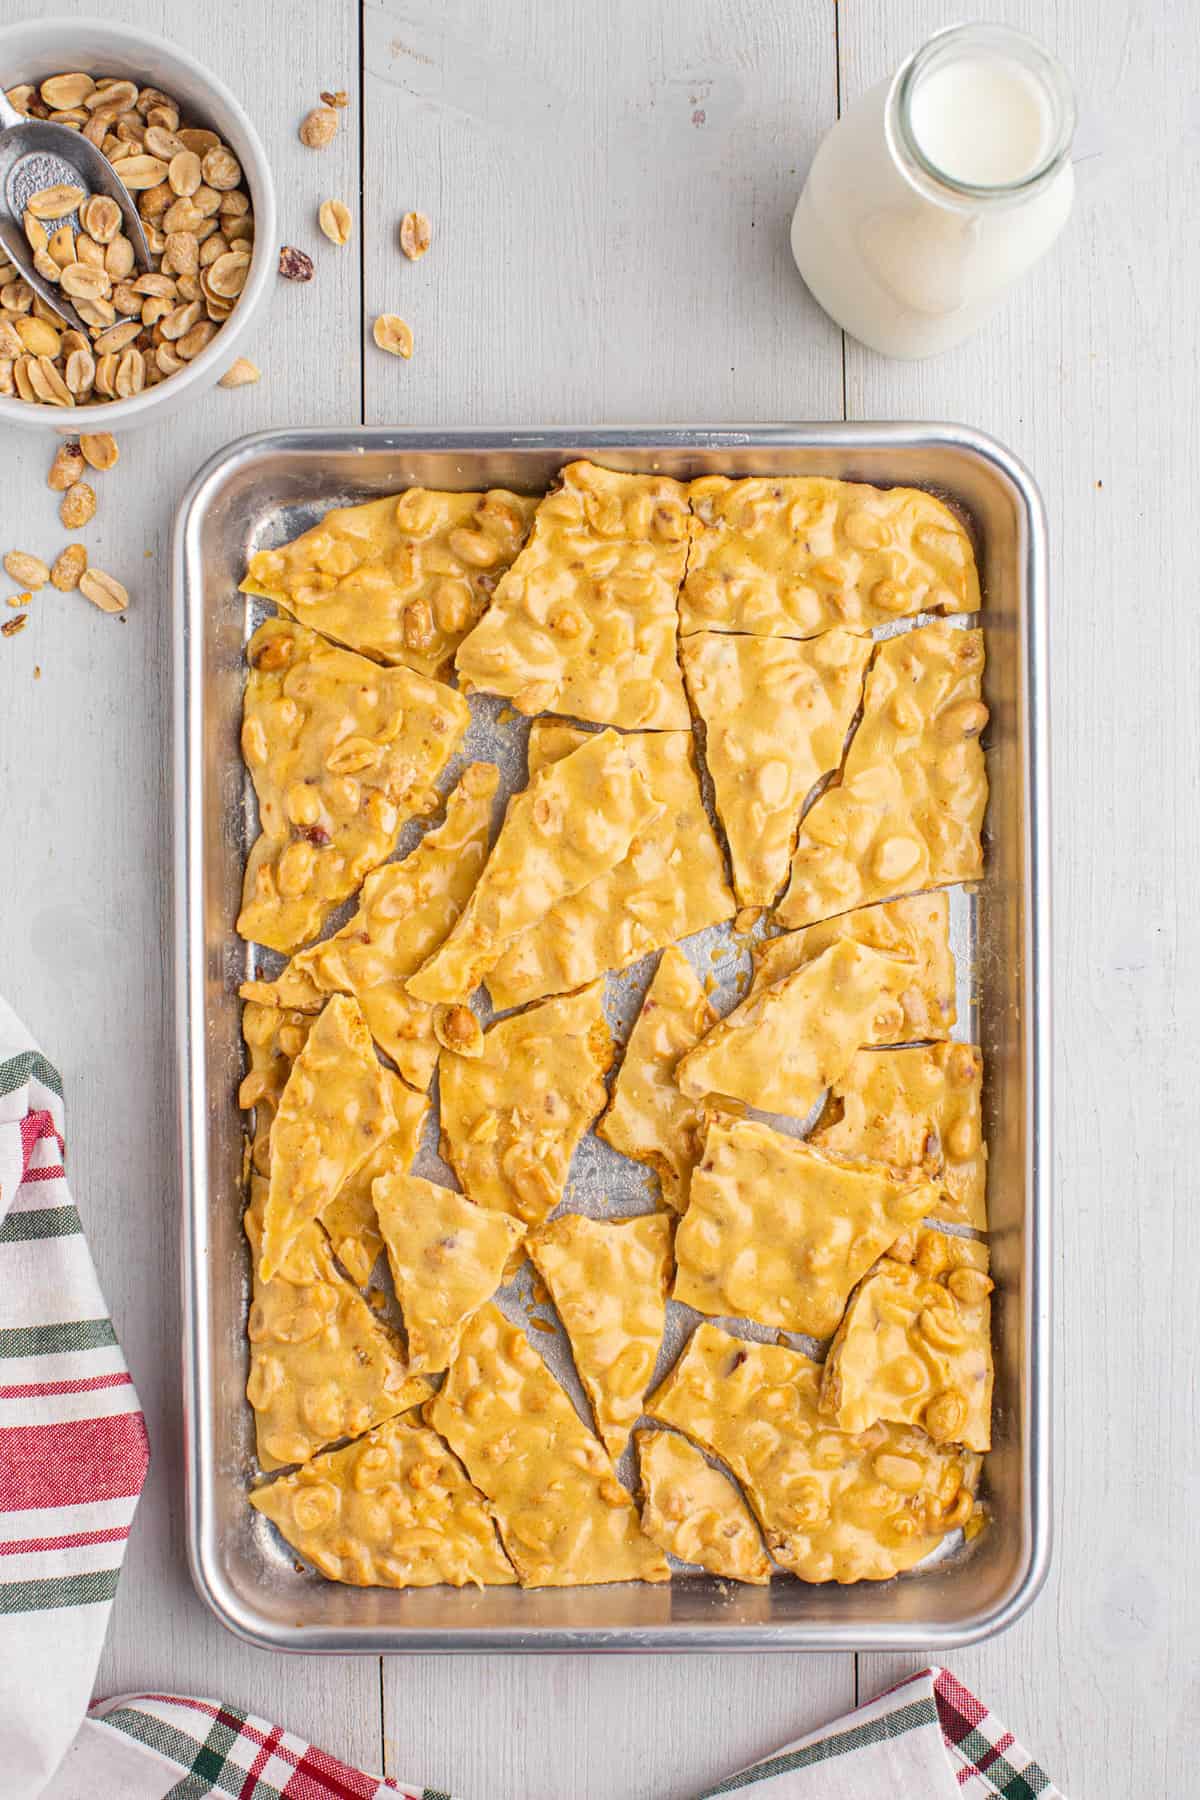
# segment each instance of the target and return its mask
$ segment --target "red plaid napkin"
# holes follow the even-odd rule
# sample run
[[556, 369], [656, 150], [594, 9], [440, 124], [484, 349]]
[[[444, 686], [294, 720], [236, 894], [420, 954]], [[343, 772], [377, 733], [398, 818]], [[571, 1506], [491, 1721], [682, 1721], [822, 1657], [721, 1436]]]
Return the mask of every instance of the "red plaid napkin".
[[[979, 1800], [1063, 1800], [1059, 1790], [1000, 1722], [946, 1670], [925, 1669], [880, 1698], [709, 1789], [698, 1800], [755, 1790], [756, 1800], [956, 1800], [963, 1795]], [[137, 1800], [201, 1800], [208, 1795], [237, 1795], [243, 1800], [368, 1800], [395, 1793], [409, 1800], [452, 1800], [447, 1792], [359, 1772], [266, 1721], [213, 1701], [141, 1694], [108, 1701], [94, 1708], [44, 1800], [92, 1800], [98, 1795]]]

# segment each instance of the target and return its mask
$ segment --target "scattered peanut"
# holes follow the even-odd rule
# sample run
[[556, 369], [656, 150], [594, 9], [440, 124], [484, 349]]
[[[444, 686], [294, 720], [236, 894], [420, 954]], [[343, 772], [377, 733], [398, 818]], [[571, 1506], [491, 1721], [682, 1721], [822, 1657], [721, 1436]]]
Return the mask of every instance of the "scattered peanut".
[[411, 260], [417, 260], [429, 250], [431, 243], [431, 225], [427, 216], [420, 212], [410, 211], [404, 215], [400, 229], [400, 239], [402, 251]]
[[84, 460], [80, 445], [74, 442], [63, 442], [56, 452], [47, 477], [48, 486], [55, 491], [63, 492], [80, 478], [83, 472]]
[[376, 318], [373, 329], [374, 343], [381, 349], [405, 359], [412, 357], [414, 339], [411, 329], [404, 320], [393, 314], [384, 314]]
[[6, 637], [14, 636], [24, 629], [28, 621], [28, 616], [27, 612], [20, 612], [0, 625], [0, 634]]
[[109, 613], [118, 613], [126, 610], [129, 604], [129, 596], [123, 585], [114, 578], [94, 568], [87, 568], [79, 579], [79, 588], [86, 598], [103, 611]]
[[[306, 115], [299, 128], [300, 142], [311, 148], [321, 148], [327, 146], [332, 140], [337, 131], [338, 121], [337, 110], [330, 106], [322, 106], [313, 109]], [[57, 214], [47, 215], [57, 217]]]
[[348, 95], [346, 90], [337, 90], [332, 92], [323, 90], [319, 96], [326, 107], [343, 108], [348, 107]]
[[119, 451], [115, 441], [110, 433], [101, 433], [89, 434], [81, 434], [79, 448], [83, 458], [90, 467], [99, 471], [105, 471], [114, 467], [119, 459]]
[[223, 388], [235, 388], [256, 383], [260, 378], [260, 370], [247, 358], [239, 357], [219, 380], [218, 385]]
[[330, 199], [323, 202], [319, 208], [318, 219], [321, 230], [330, 241], [343, 247], [349, 241], [352, 231], [352, 217], [346, 205], [339, 200]]
[[36, 591], [47, 584], [50, 578], [49, 568], [39, 557], [26, 552], [14, 550], [7, 553], [4, 558], [4, 567], [6, 572], [23, 587]]
[[60, 591], [72, 591], [78, 588], [81, 577], [87, 568], [88, 562], [86, 548], [77, 542], [69, 545], [60, 553], [51, 570], [50, 579], [53, 586]]
[[94, 517], [96, 509], [96, 497], [94, 489], [87, 482], [77, 481], [64, 493], [60, 508], [60, 517], [63, 524], [69, 530], [82, 529]]

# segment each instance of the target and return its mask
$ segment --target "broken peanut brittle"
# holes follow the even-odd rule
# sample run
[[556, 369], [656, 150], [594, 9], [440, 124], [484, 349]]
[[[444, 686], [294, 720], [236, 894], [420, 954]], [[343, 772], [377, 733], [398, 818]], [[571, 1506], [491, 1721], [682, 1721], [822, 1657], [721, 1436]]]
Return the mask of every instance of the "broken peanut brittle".
[[411, 1175], [393, 1172], [377, 1179], [372, 1193], [408, 1338], [409, 1366], [416, 1372], [436, 1372], [446, 1369], [456, 1356], [463, 1331], [471, 1315], [495, 1293], [503, 1278], [506, 1264], [524, 1236], [524, 1227], [504, 1213], [475, 1205], [465, 1196]]
[[385, 1245], [372, 1194], [374, 1180], [382, 1174], [407, 1170], [415, 1156], [429, 1111], [428, 1095], [412, 1091], [398, 1076], [384, 1070], [384, 1085], [397, 1121], [396, 1129], [349, 1175], [320, 1215], [320, 1221], [328, 1234], [336, 1257], [356, 1283], [365, 1285]]
[[260, 1273], [265, 1281], [280, 1267], [289, 1245], [301, 1229], [321, 1214], [354, 1171], [397, 1127], [382, 1067], [377, 1060], [362, 1013], [355, 1002], [339, 994], [328, 1001], [291, 1068], [271, 1127], [269, 1189], [262, 1222]]
[[676, 597], [685, 569], [689, 520], [685, 487], [667, 477], [616, 473], [580, 460], [562, 469], [560, 486], [539, 503], [530, 538], [499, 582], [489, 611], [459, 647], [455, 660], [463, 691], [509, 695], [519, 713], [554, 711], [580, 719], [632, 729], [689, 728], [690, 718], [676, 657]]
[[989, 716], [981, 695], [984, 654], [983, 633], [937, 622], [887, 640], [879, 646], [865, 684], [863, 716], [850, 744], [839, 780], [818, 797], [802, 821], [788, 887], [776, 914], [782, 924], [800, 927], [879, 899], [980, 877], [984, 865], [980, 832], [989, 793], [984, 754], [978, 740]]
[[458, 646], [486, 610], [499, 577], [509, 567], [528, 534], [537, 500], [502, 490], [460, 493], [413, 487], [402, 493], [328, 512], [319, 523], [286, 545], [254, 553], [240, 591], [268, 598], [306, 625], [381, 663], [406, 666], [428, 677], [442, 673]]
[[753, 950], [754, 972], [750, 993], [772, 986], [841, 939], [850, 938], [884, 954], [896, 963], [897, 999], [902, 1013], [898, 1021], [883, 1019], [881, 1038], [874, 1025], [866, 1044], [947, 1038], [957, 1018], [955, 961], [949, 942], [949, 895], [942, 890], [863, 907], [813, 926], [768, 939]]
[[444, 823], [428, 832], [406, 858], [380, 866], [366, 877], [355, 914], [338, 933], [296, 954], [273, 982], [246, 982], [239, 990], [243, 998], [289, 1008], [318, 1010], [330, 992], [346, 992], [358, 999], [375, 1041], [414, 1088], [428, 1088], [439, 1051], [432, 1006], [408, 993], [407, 979], [444, 940], [466, 904], [486, 859], [492, 804], [500, 773], [492, 763], [469, 764], [447, 799]]
[[920, 613], [968, 613], [980, 607], [979, 581], [970, 537], [956, 516], [930, 494], [914, 488], [877, 489], [868, 485], [806, 476], [733, 479], [708, 475], [690, 483], [691, 539], [687, 578], [680, 597], [681, 631], [714, 630], [806, 638], [840, 625], [865, 633], [875, 626]]
[[884, 1160], [897, 1166], [920, 1167], [939, 1183], [938, 1203], [930, 1209], [932, 1217], [959, 1221], [986, 1230], [986, 1147], [981, 1122], [982, 1051], [975, 1045], [946, 1042], [929, 1046], [859, 1052], [836, 1081], [810, 1141], [838, 1153]]
[[418, 1422], [397, 1418], [385, 1422], [351, 1444], [315, 1458], [296, 1471], [250, 1493], [251, 1504], [273, 1522], [287, 1542], [328, 1578], [352, 1585], [392, 1587], [513, 1585], [516, 1578], [499, 1544], [486, 1505], [437, 1434]]
[[598, 1220], [571, 1213], [540, 1227], [527, 1241], [528, 1254], [545, 1283], [569, 1339], [576, 1369], [590, 1404], [598, 1433], [614, 1463], [622, 1454], [642, 1405], [662, 1341], [671, 1264], [672, 1222], [666, 1214], [657, 1213], [617, 1220]]
[[292, 620], [270, 617], [257, 628], [246, 650], [251, 669], [246, 687], [240, 744], [257, 793], [261, 831], [247, 859], [238, 932], [244, 937], [288, 954], [317, 935], [328, 917], [394, 849], [400, 829], [409, 816], [434, 811], [439, 802], [434, 784], [457, 747], [471, 717], [465, 700], [450, 688], [404, 668], [387, 669], [331, 644]]
[[555, 902], [572, 895], [623, 860], [636, 834], [660, 809], [619, 735], [612, 730], [591, 736], [574, 751], [534, 775], [526, 788], [510, 800], [497, 841], [475, 888], [444, 942], [408, 981], [409, 993], [424, 1002], [463, 1003], [516, 936], [541, 920]]
[[850, 1292], [869, 1267], [908, 1227], [931, 1211], [937, 1191], [919, 1171], [832, 1155], [753, 1121], [733, 1121], [718, 1117], [710, 1124], [702, 1160], [694, 1172], [688, 1209], [677, 1229], [675, 1299], [709, 1315], [743, 1317], [816, 1338], [826, 1338], [836, 1330]]
[[703, 1120], [700, 1106], [682, 1093], [674, 1076], [679, 1060], [719, 1022], [684, 952], [670, 944], [664, 951], [627, 1044], [608, 1107], [596, 1127], [597, 1134], [615, 1150], [650, 1167], [657, 1173], [663, 1200], [677, 1212], [684, 1211], [692, 1171], [700, 1155]]
[[325, 1444], [357, 1434], [425, 1400], [433, 1389], [427, 1378], [411, 1376], [398, 1340], [376, 1317], [362, 1297], [336, 1267], [328, 1241], [318, 1224], [306, 1224], [293, 1240], [278, 1271], [265, 1281], [259, 1272], [267, 1183], [262, 1176], [251, 1176], [251, 1203], [244, 1222], [252, 1253], [253, 1283], [249, 1321], [250, 1371], [246, 1392], [255, 1414], [259, 1463], [264, 1470], [306, 1461]]
[[279, 1101], [294, 1062], [304, 1045], [315, 1021], [314, 1015], [249, 1000], [243, 1009], [242, 1031], [247, 1050], [248, 1069], [239, 1087], [238, 1104], [241, 1109], [254, 1111], [254, 1129], [251, 1152], [252, 1167], [263, 1175], [269, 1174], [270, 1132]]
[[652, 1416], [683, 1431], [724, 1462], [742, 1486], [776, 1561], [808, 1582], [884, 1580], [917, 1564], [972, 1515], [980, 1457], [937, 1445], [919, 1428], [879, 1423], [857, 1435], [840, 1432], [818, 1413], [821, 1366], [788, 1347], [743, 1341], [706, 1322], [698, 1327], [676, 1364], [647, 1405]]
[[493, 1026], [484, 1035], [482, 1057], [464, 1057], [444, 1051], [439, 1068], [443, 1151], [466, 1193], [479, 1204], [506, 1212], [533, 1226], [542, 1222], [561, 1200], [573, 1152], [605, 1101], [604, 1079], [613, 1057], [613, 1044], [603, 1011], [603, 981], [598, 981], [576, 993], [547, 1000]]
[[833, 629], [810, 641], [701, 632], [680, 641], [687, 686], [706, 729], [705, 757], [714, 782], [716, 803], [729, 845], [737, 899], [741, 906], [771, 906], [786, 879], [804, 804], [818, 780], [839, 766], [851, 722], [861, 698], [864, 673], [873, 648], [871, 639]]
[[441, 1391], [427, 1404], [426, 1418], [446, 1439], [488, 1501], [510, 1558], [524, 1587], [579, 1585], [636, 1580], [665, 1581], [671, 1577], [666, 1559], [642, 1532], [635, 1507], [598, 1440], [584, 1427], [571, 1402], [524, 1334], [489, 1303], [473, 1316]]
[[819, 1407], [841, 1430], [860, 1432], [879, 1420], [920, 1425], [936, 1443], [960, 1443], [979, 1453], [989, 1450], [993, 1368], [990, 1335], [990, 1281], [986, 1246], [973, 1240], [923, 1229], [911, 1244], [902, 1238], [861, 1282], [851, 1299], [824, 1363]]
[[[567, 991], [607, 971], [619, 971], [649, 952], [732, 916], [737, 907], [726, 881], [722, 853], [703, 805], [691, 732], [628, 733], [621, 741], [661, 810], [638, 829], [623, 860], [569, 897], [557, 902], [542, 919], [515, 938], [486, 979], [493, 1004], [504, 1010], [550, 993]], [[530, 777], [585, 743], [588, 733], [564, 723], [538, 720], [528, 735]]]
[[[337, 1257], [354, 1281], [364, 1285], [383, 1246], [371, 1194], [371, 1180], [385, 1168], [408, 1168], [415, 1154], [429, 1109], [428, 1099], [385, 1069], [382, 1079], [396, 1119], [396, 1130], [350, 1174], [320, 1215]], [[238, 1106], [254, 1110], [254, 1131], [251, 1154], [251, 1167], [265, 1177], [270, 1171], [270, 1128], [290, 1070], [316, 1020], [314, 1015], [248, 1001], [243, 1011], [243, 1033], [248, 1047], [250, 1068], [239, 1089]]]
[[805, 1118], [826, 1087], [845, 1071], [860, 1044], [883, 1031], [894, 1031], [900, 1018], [897, 965], [877, 951], [843, 939], [773, 986], [750, 994], [678, 1063], [676, 1075], [682, 1093], [695, 1099], [711, 1094], [744, 1101], [764, 1111]]
[[638, 1453], [643, 1499], [641, 1514], [643, 1530], [663, 1550], [720, 1577], [760, 1585], [770, 1582], [772, 1568], [752, 1514], [729, 1478], [709, 1464], [692, 1442], [674, 1432], [640, 1429], [633, 1434]]

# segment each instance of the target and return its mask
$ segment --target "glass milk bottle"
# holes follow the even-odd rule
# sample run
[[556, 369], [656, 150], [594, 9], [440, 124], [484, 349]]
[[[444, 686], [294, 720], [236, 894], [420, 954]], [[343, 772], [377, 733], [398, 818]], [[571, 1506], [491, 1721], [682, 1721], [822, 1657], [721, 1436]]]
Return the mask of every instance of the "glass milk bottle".
[[1067, 221], [1073, 198], [1073, 172], [1068, 158], [1076, 119], [1072, 93], [1061, 65], [1026, 35], [999, 25], [967, 25], [944, 30], [925, 43], [899, 70], [852, 105], [819, 146], [793, 218], [791, 241], [796, 264], [813, 295], [834, 320], [869, 347], [896, 358], [920, 358], [948, 349], [975, 332], [1016, 280], [1047, 252]]

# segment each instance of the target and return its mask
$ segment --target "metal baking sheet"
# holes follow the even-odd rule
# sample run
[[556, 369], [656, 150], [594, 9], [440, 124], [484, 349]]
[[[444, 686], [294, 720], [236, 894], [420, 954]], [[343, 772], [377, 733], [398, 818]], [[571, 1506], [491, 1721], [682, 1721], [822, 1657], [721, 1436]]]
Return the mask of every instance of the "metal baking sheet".
[[[663, 1649], [940, 1649], [999, 1631], [1029, 1605], [1049, 1564], [1049, 1208], [1047, 836], [1044, 525], [1038, 492], [1024, 469], [995, 442], [958, 426], [832, 425], [527, 432], [371, 430], [270, 433], [240, 441], [201, 470], [180, 508], [175, 541], [178, 1029], [183, 1202], [182, 1249], [189, 1558], [198, 1590], [229, 1629], [263, 1646], [309, 1652]], [[621, 1585], [564, 1590], [352, 1590], [305, 1571], [244, 1497], [254, 1468], [252, 1416], [244, 1400], [248, 1263], [241, 1231], [243, 1121], [234, 1101], [242, 1064], [237, 986], [253, 969], [269, 975], [284, 959], [243, 944], [233, 931], [246, 849], [255, 829], [253, 799], [238, 750], [245, 640], [263, 609], [236, 592], [250, 552], [291, 538], [331, 507], [406, 487], [545, 489], [562, 463], [582, 454], [615, 468], [673, 474], [813, 474], [928, 487], [950, 501], [973, 526], [983, 579], [990, 790], [985, 877], [973, 892], [951, 889], [960, 1035], [984, 1044], [996, 1356], [995, 1445], [984, 1466], [991, 1525], [968, 1546], [955, 1538], [918, 1570], [887, 1583], [813, 1587], [781, 1574], [763, 1591], [681, 1569], [670, 1586]], [[566, 1206], [613, 1216], [653, 1206], [650, 1177], [589, 1134], [573, 1161]], [[526, 725], [498, 700], [472, 697], [472, 727], [443, 784], [473, 755], [499, 763], [504, 794], [523, 784]], [[722, 1011], [731, 1002], [749, 950], [723, 926], [687, 939], [684, 948]], [[654, 967], [651, 957], [607, 985], [610, 1023], [623, 1042]], [[589, 1417], [561, 1333], [541, 1331], [534, 1340]], [[693, 1318], [672, 1302], [659, 1374], [672, 1362]], [[504, 1309], [526, 1320], [531, 1309], [527, 1273], [503, 1291]], [[453, 1185], [430, 1133], [415, 1167]], [[401, 854], [420, 832], [408, 826]]]

